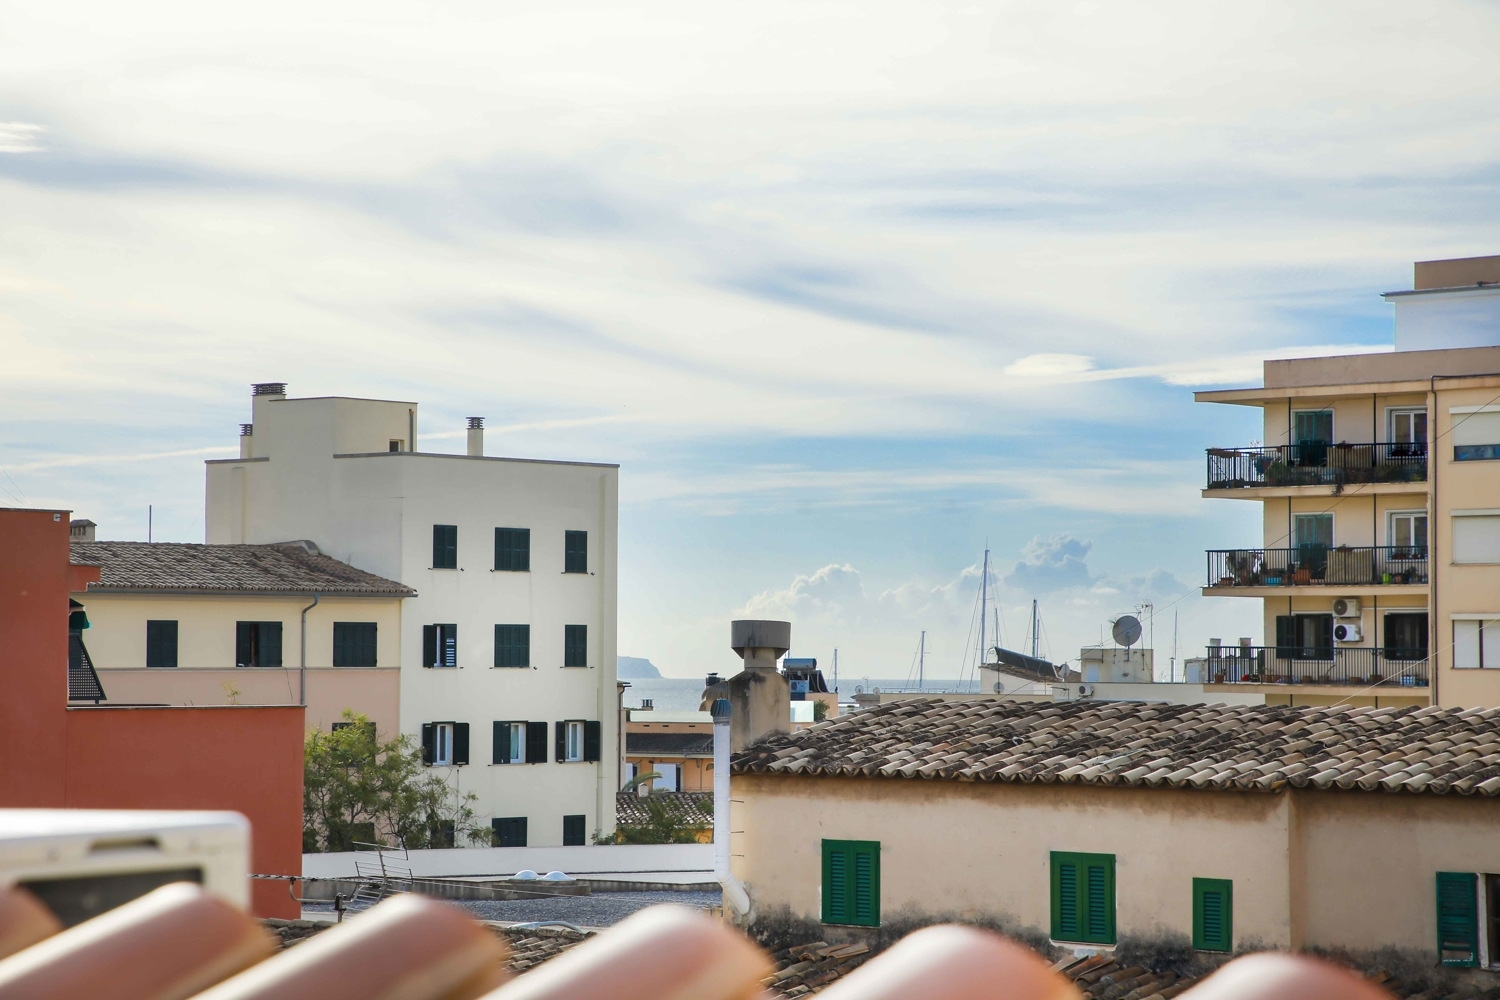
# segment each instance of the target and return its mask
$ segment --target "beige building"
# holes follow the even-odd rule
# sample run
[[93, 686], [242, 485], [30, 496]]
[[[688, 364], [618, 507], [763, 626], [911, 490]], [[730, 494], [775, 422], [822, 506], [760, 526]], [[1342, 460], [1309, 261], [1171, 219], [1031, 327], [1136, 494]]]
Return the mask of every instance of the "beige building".
[[348, 708], [372, 718], [382, 738], [398, 735], [402, 601], [415, 593], [407, 586], [354, 568], [319, 552], [310, 542], [275, 545], [215, 545], [94, 541], [87, 524], [70, 546], [73, 564], [100, 567], [100, 579], [71, 596], [85, 614], [89, 626], [80, 636], [108, 702], [118, 704], [216, 705], [297, 705], [306, 702], [308, 727], [328, 731]]
[[761, 915], [778, 912], [829, 925], [876, 926], [895, 917], [985, 916], [1020, 934], [1070, 948], [1107, 950], [1125, 941], [1224, 953], [1265, 947], [1343, 949], [1356, 955], [1393, 947], [1424, 963], [1467, 965], [1500, 964], [1500, 924], [1489, 918], [1500, 882], [1500, 711], [1091, 703], [1037, 705], [989, 699], [964, 703], [908, 701], [871, 708], [798, 734], [776, 736], [734, 756], [731, 815], [733, 868]]
[[712, 792], [713, 732], [712, 716], [706, 711], [658, 711], [650, 707], [626, 710], [624, 782], [654, 771], [661, 776], [651, 782], [651, 789], [672, 792]]
[[1263, 509], [1263, 538], [1251, 547], [1210, 550], [1204, 595], [1254, 598], [1264, 603], [1264, 640], [1212, 645], [1207, 651], [1209, 682], [1262, 686], [1298, 703], [1500, 705], [1500, 256], [1417, 263], [1413, 290], [1385, 294], [1396, 308], [1395, 352], [1266, 362], [1263, 387], [1196, 393], [1197, 400], [1261, 408], [1261, 443], [1209, 448], [1205, 497], [1254, 501]]

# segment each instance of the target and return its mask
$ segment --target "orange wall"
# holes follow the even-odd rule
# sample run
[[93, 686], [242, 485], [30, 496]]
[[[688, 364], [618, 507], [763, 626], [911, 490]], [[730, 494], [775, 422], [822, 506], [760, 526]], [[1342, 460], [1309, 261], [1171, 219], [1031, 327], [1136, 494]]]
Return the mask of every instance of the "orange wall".
[[[301, 874], [303, 708], [297, 707], [135, 708], [66, 708], [67, 621], [70, 586], [68, 512], [0, 509], [0, 807], [226, 809], [242, 812], [252, 823], [252, 867], [260, 874]], [[297, 917], [299, 909], [282, 883], [254, 883], [252, 903], [261, 916]]]

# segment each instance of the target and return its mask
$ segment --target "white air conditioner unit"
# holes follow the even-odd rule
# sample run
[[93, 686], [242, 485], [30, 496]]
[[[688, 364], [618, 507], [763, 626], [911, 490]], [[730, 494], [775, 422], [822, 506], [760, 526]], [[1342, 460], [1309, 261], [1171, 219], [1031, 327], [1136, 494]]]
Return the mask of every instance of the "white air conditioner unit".
[[1357, 598], [1338, 598], [1333, 601], [1333, 616], [1337, 618], [1359, 618], [1361, 614], [1361, 601]]
[[1343, 643], [1354, 643], [1362, 640], [1362, 626], [1356, 622], [1350, 623], [1337, 623], [1332, 630], [1335, 641]]
[[249, 908], [249, 824], [241, 815], [226, 812], [53, 809], [0, 809], [0, 886], [19, 885], [34, 893], [67, 926], [72, 926], [165, 884], [183, 881], [199, 883], [211, 893], [241, 908]]
[[1076, 689], [1078, 698], [1091, 698], [1094, 694], [1094, 684], [1079, 684]]

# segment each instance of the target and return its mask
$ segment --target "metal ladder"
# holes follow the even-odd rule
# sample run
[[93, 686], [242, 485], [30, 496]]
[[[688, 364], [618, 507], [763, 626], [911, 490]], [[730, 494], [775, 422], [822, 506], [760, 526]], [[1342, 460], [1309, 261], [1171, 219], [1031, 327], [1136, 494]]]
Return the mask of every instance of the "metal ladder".
[[367, 909], [390, 895], [410, 891], [413, 875], [408, 865], [393, 862], [410, 862], [406, 847], [393, 848], [382, 845], [356, 842], [354, 846], [360, 849], [354, 861], [358, 883], [354, 895], [345, 905], [346, 910], [358, 912]]

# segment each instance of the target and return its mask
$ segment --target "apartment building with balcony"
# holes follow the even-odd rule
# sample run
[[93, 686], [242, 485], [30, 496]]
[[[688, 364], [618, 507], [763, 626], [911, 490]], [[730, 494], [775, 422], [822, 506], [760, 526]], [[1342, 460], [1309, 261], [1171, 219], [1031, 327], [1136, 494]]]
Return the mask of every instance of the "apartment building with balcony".
[[1317, 704], [1500, 706], [1500, 256], [1418, 262], [1413, 289], [1384, 293], [1395, 309], [1395, 352], [1265, 362], [1262, 387], [1196, 392], [1197, 401], [1260, 408], [1259, 443], [1209, 448], [1203, 496], [1261, 504], [1264, 537], [1256, 544], [1208, 551], [1204, 595], [1250, 598], [1264, 602], [1264, 643], [1211, 646], [1207, 651], [1210, 680], [1276, 686], [1288, 703]]
[[469, 418], [467, 453], [436, 453], [417, 450], [418, 405], [411, 402], [334, 397], [288, 398], [282, 382], [254, 386], [251, 422], [241, 426], [240, 458], [207, 462], [207, 542], [222, 544], [270, 544], [306, 538], [329, 556], [414, 590], [400, 602], [399, 728], [422, 744], [424, 761], [447, 778], [456, 795], [476, 794], [476, 813], [492, 824], [498, 844], [538, 846], [581, 844], [614, 830], [618, 758], [600, 751], [617, 746], [616, 647], [617, 465], [485, 457], [482, 418]]

